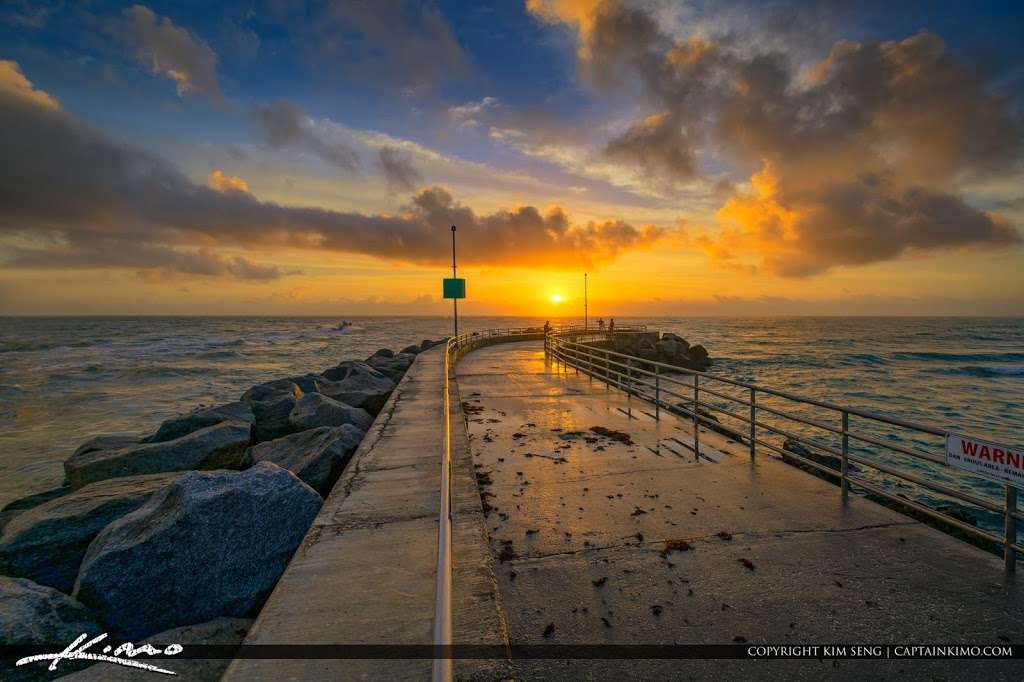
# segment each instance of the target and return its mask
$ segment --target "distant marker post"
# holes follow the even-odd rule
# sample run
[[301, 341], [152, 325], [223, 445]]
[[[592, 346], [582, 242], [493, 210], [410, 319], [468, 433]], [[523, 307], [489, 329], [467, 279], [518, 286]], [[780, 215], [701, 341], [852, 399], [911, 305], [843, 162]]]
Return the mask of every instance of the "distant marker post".
[[584, 272], [584, 277], [584, 326], [586, 332], [588, 329], [588, 273]]
[[[451, 227], [452, 237], [452, 259], [453, 279], [457, 278], [456, 253], [456, 227], [453, 223]], [[458, 337], [458, 315], [457, 304], [458, 298], [453, 298], [453, 310], [454, 332], [454, 336]]]

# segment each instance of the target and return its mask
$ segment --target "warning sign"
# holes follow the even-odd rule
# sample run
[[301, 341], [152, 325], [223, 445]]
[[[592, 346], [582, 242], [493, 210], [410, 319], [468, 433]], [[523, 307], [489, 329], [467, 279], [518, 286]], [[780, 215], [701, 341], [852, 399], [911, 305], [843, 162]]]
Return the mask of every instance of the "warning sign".
[[1024, 489], [1024, 449], [1004, 446], [959, 435], [946, 434], [946, 463], [950, 466], [972, 472], [1000, 483]]

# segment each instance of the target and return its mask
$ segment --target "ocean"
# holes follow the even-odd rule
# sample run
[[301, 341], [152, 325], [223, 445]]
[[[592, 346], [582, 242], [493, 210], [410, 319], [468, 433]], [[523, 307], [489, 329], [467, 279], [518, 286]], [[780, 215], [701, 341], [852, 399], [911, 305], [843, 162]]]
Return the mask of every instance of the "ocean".
[[[363, 359], [381, 346], [395, 349], [450, 334], [452, 320], [439, 317], [363, 317], [343, 332], [336, 330], [338, 318], [288, 317], [37, 317], [0, 319], [0, 504], [59, 485], [63, 478], [62, 463], [85, 438], [98, 433], [151, 432], [162, 420], [198, 406], [233, 401], [252, 384], [290, 375], [321, 371], [346, 359]], [[1024, 319], [1014, 318], [681, 318], [621, 318], [616, 324], [647, 324], [651, 330], [674, 332], [692, 342], [705, 344], [715, 362], [712, 373], [1016, 446], [1024, 440]], [[923, 462], [899, 462], [971, 491], [1000, 500], [1000, 488]], [[543, 319], [496, 317], [460, 318], [460, 330], [543, 324]], [[935, 495], [879, 477], [878, 482], [934, 506], [949, 502]], [[995, 528], [1000, 520], [981, 514], [978, 525]], [[934, 440], [909, 443], [941, 454]], [[578, 322], [565, 318], [552, 324]], [[877, 437], [895, 437], [879, 430]]]

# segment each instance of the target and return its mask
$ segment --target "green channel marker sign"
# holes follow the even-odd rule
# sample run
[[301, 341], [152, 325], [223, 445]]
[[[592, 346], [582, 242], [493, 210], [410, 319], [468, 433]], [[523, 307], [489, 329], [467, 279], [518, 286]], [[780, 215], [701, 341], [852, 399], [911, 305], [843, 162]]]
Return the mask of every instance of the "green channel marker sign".
[[462, 299], [466, 298], [466, 288], [465, 284], [466, 280], [463, 278], [443, 278], [443, 298], [448, 299]]

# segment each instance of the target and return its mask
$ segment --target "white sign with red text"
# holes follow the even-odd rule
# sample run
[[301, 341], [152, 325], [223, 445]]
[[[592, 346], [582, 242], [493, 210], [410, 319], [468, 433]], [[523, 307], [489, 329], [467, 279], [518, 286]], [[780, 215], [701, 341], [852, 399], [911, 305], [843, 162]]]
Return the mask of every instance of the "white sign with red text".
[[1024, 448], [1004, 446], [960, 435], [946, 434], [946, 463], [950, 466], [972, 472], [1000, 483], [1024, 489]]

